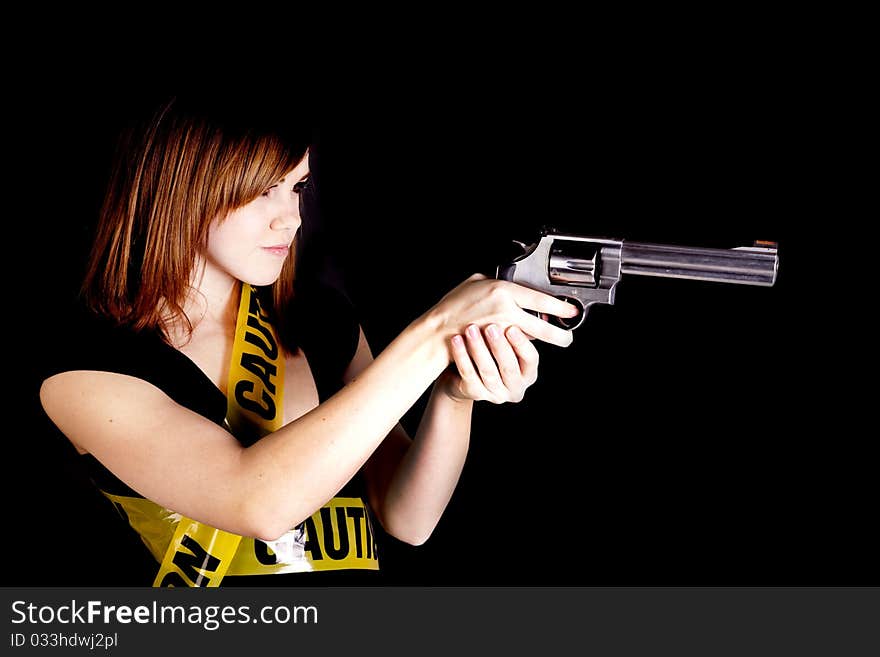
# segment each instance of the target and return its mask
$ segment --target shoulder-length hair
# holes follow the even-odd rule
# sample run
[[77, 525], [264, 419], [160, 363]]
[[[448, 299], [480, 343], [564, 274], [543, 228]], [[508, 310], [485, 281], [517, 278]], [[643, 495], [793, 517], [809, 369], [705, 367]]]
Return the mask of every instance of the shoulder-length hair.
[[[249, 98], [238, 102], [227, 98], [212, 103], [208, 100], [177, 97], [163, 103], [147, 122], [129, 129], [122, 136], [100, 215], [96, 238], [83, 285], [84, 299], [92, 310], [134, 330], [161, 329], [170, 321], [182, 320], [190, 332], [193, 327], [182, 310], [198, 254], [207, 243], [209, 224], [254, 200], [298, 164], [306, 154], [311, 135], [308, 129], [297, 135], [295, 119]], [[294, 293], [294, 248], [270, 292], [276, 322], [283, 322]], [[284, 346], [292, 351], [292, 333], [279, 326]]]

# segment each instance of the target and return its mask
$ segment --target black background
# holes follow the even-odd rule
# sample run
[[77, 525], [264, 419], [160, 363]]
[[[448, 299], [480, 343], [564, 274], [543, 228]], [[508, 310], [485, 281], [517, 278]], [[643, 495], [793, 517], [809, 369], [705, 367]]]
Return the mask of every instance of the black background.
[[[567, 350], [541, 344], [541, 377], [520, 405], [476, 405], [469, 457], [457, 493], [431, 539], [418, 549], [384, 539], [384, 584], [690, 585], [877, 584], [869, 567], [868, 463], [864, 438], [850, 425], [854, 400], [840, 380], [827, 317], [814, 303], [817, 251], [808, 243], [815, 191], [805, 172], [811, 152], [797, 89], [781, 68], [739, 61], [664, 60], [579, 79], [502, 75], [490, 68], [415, 86], [407, 79], [341, 90], [319, 131], [313, 159], [316, 193], [303, 229], [311, 264], [346, 288], [375, 353], [456, 284], [475, 271], [492, 273], [511, 240], [532, 241], [543, 224], [589, 235], [728, 249], [762, 239], [780, 242], [779, 280], [773, 289], [629, 277], [618, 286], [616, 306], [594, 308]], [[70, 465], [70, 450], [44, 439], [32, 355], [64, 325], [58, 310], [76, 291], [117, 132], [129, 111], [154, 97], [131, 87], [29, 92], [8, 125], [24, 192], [12, 210], [12, 240], [23, 257], [10, 274], [23, 314], [7, 323], [15, 370], [24, 374], [13, 415], [26, 418], [20, 428], [7, 431], [8, 564], [28, 564], [5, 572], [3, 584], [122, 584], [132, 538], [108, 527], [104, 505]], [[424, 398], [402, 421], [414, 435]], [[295, 119], [298, 99], [282, 97]]]

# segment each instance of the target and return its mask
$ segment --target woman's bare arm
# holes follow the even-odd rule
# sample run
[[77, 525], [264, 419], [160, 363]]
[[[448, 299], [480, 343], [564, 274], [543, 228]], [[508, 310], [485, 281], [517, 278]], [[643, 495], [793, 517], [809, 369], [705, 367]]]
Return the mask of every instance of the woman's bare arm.
[[571, 342], [568, 334], [522, 311], [521, 307], [563, 315], [565, 304], [551, 297], [506, 283], [470, 279], [401, 333], [379, 356], [344, 388], [321, 405], [246, 449], [219, 426], [172, 401], [167, 395], [141, 379], [105, 372], [75, 371], [55, 375], [44, 382], [40, 397], [47, 414], [70, 440], [90, 452], [112, 472], [141, 495], [179, 513], [234, 533], [272, 540], [299, 523], [332, 497], [359, 469], [405, 413], [451, 361], [446, 342], [450, 333], [460, 333], [467, 323], [497, 321], [507, 325], [516, 321], [533, 335], [562, 346]]
[[448, 362], [442, 345], [428, 338], [432, 327], [417, 322], [399, 336], [358, 378], [315, 409], [245, 449], [223, 428], [172, 401], [166, 394], [148, 382], [122, 374], [90, 371], [70, 371], [47, 378], [41, 389], [41, 401], [49, 417], [70, 440], [95, 456], [102, 464], [141, 495], [186, 516], [234, 533], [273, 540], [297, 524], [330, 499], [359, 469], [380, 442]]
[[[416, 545], [424, 543], [433, 531], [444, 511], [458, 482], [468, 450], [473, 401], [454, 401], [441, 392], [435, 384], [418, 427], [415, 440], [410, 438], [400, 423], [395, 425], [366, 463], [365, 472], [368, 496], [372, 507], [386, 531], [399, 540]], [[346, 382], [352, 380], [373, 363], [372, 352], [362, 330], [357, 350], [343, 377]]]

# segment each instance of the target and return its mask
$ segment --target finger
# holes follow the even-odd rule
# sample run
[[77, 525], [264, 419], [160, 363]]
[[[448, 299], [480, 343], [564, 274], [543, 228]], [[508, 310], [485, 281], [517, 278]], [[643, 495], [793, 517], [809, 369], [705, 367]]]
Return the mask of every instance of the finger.
[[464, 387], [471, 387], [475, 385], [482, 386], [480, 378], [473, 365], [464, 340], [461, 336], [457, 335], [452, 337], [452, 352], [453, 360], [456, 366]]
[[507, 396], [504, 385], [493, 357], [489, 350], [479, 329], [476, 325], [470, 325], [466, 330], [468, 352], [475, 366], [481, 380], [486, 389], [491, 393], [499, 397]]
[[491, 352], [497, 365], [498, 371], [504, 385], [514, 398], [519, 397], [526, 387], [518, 358], [506, 336], [494, 323], [487, 327], [485, 332]]
[[562, 347], [568, 347], [572, 342], [574, 333], [552, 325], [526, 312], [522, 312], [521, 317], [517, 324], [523, 332], [539, 340]]
[[521, 308], [528, 309], [561, 317], [570, 318], [577, 316], [580, 311], [578, 307], [546, 293], [517, 284], [504, 281], [510, 288], [516, 302]]
[[527, 336], [516, 326], [509, 326], [506, 332], [506, 335], [515, 352], [520, 364], [520, 370], [527, 385], [530, 385], [536, 381], [539, 361], [539, 352], [529, 340]]

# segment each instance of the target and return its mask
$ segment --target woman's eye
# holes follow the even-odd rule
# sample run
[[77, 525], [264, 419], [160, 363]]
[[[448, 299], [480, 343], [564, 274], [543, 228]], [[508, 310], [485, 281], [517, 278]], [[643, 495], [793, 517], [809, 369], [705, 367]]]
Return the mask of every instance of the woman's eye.
[[269, 196], [271, 191], [275, 189], [278, 185], [273, 185], [261, 194], [261, 196], [265, 197]]
[[305, 189], [307, 188], [309, 181], [310, 183], [310, 178], [297, 182], [293, 187], [293, 192], [297, 194], [301, 193]]

